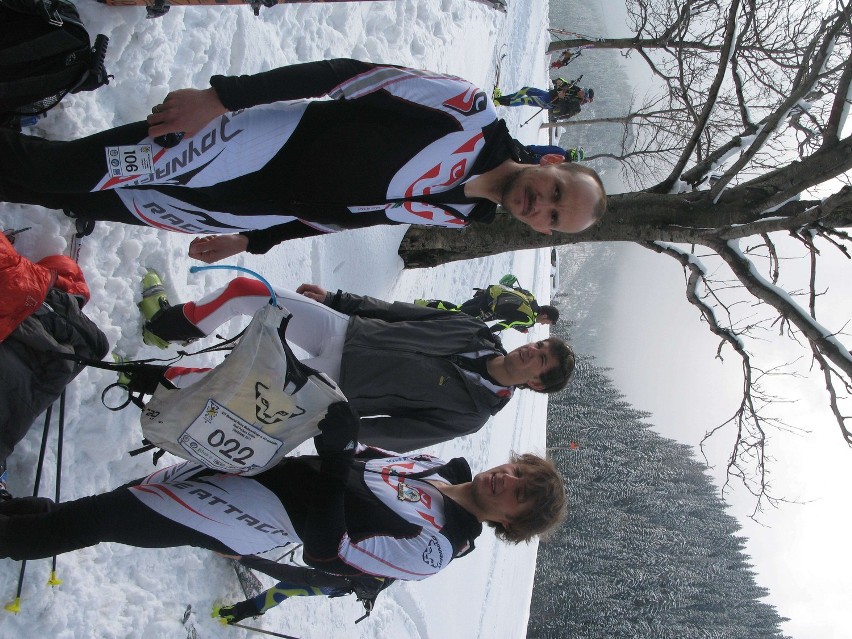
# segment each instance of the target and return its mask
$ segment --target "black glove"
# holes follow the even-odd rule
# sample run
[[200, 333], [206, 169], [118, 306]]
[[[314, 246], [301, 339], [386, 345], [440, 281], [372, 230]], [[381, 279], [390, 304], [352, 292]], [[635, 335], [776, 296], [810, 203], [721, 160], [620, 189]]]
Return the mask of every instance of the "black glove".
[[348, 457], [352, 456], [356, 448], [360, 422], [357, 415], [347, 402], [338, 402], [329, 406], [325, 416], [317, 426], [322, 433], [314, 438], [315, 447], [322, 457], [342, 454]]

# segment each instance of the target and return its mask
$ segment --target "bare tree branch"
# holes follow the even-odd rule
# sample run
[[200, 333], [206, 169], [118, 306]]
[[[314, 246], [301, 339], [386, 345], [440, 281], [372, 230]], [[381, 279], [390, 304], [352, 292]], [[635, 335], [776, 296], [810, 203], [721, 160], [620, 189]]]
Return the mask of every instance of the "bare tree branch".
[[[727, 463], [728, 485], [740, 481], [755, 498], [755, 513], [784, 501], [772, 495], [767, 465], [771, 432], [799, 432], [777, 417], [777, 407], [790, 399], [772, 394], [772, 384], [779, 375], [799, 376], [800, 361], [818, 363], [823, 374], [827, 405], [846, 443], [852, 444], [852, 360], [844, 327], [831, 331], [832, 319], [817, 322], [817, 304], [849, 303], [847, 293], [828, 286], [817, 291], [820, 260], [827, 252], [820, 239], [852, 261], [852, 136], [841, 137], [852, 93], [852, 8], [851, 0], [778, 2], [769, 0], [627, 0], [634, 38], [596, 41], [589, 53], [620, 46], [624, 55], [636, 53], [652, 72], [651, 87], [639, 109], [632, 103], [623, 117], [594, 119], [601, 128], [619, 126], [619, 146], [586, 157], [598, 168], [609, 169], [614, 157], [631, 192], [610, 195], [607, 214], [582, 234], [541, 236], [503, 212], [490, 227], [472, 226], [462, 231], [410, 228], [399, 250], [407, 266], [426, 266], [509, 250], [583, 242], [630, 241], [677, 259], [686, 270], [686, 296], [719, 341], [717, 358], [731, 347], [743, 363], [741, 398], [728, 420], [706, 433], [734, 432], [733, 445]], [[761, 366], [762, 346], [781, 339], [805, 354], [786, 363]], [[783, 267], [790, 260], [809, 260], [807, 273]], [[555, 126], [592, 125], [592, 121], [573, 120]], [[820, 317], [831, 318], [822, 307]]]
[[733, 165], [726, 172], [711, 190], [711, 195], [715, 200], [725, 187], [748, 163], [761, 148], [772, 133], [793, 107], [798, 102], [812, 89], [814, 84], [822, 72], [823, 66], [827, 60], [832, 43], [846, 22], [844, 18], [838, 18], [829, 30], [821, 38], [819, 49], [812, 67], [811, 73], [804, 76], [799, 85], [791, 94], [775, 111], [762, 127], [755, 140]]
[[716, 98], [725, 76], [729, 58], [734, 48], [734, 36], [736, 32], [737, 20], [737, 14], [740, 4], [739, 0], [732, 0], [728, 15], [728, 20], [724, 40], [724, 44], [720, 52], [720, 56], [723, 60], [718, 68], [716, 76], [707, 93], [707, 100], [701, 114], [697, 119], [695, 128], [692, 136], [687, 143], [680, 158], [673, 168], [668, 178], [651, 190], [658, 192], [668, 192], [680, 177], [708, 121], [715, 104]]

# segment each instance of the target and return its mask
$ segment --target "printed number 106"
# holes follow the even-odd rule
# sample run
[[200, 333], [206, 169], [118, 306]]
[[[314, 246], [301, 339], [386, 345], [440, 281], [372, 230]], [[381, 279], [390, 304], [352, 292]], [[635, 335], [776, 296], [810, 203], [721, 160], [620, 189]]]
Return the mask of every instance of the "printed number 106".
[[130, 172], [138, 172], [139, 170], [138, 160], [135, 152], [129, 150], [124, 152], [123, 158], [125, 169]]

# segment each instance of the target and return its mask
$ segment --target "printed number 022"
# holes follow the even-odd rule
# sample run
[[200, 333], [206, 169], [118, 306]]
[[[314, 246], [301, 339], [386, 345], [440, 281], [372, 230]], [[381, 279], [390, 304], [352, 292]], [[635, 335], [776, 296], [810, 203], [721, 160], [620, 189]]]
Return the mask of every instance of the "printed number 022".
[[252, 448], [244, 446], [242, 448], [238, 440], [231, 438], [226, 439], [224, 432], [216, 428], [208, 437], [208, 444], [217, 449], [225, 457], [231, 460], [236, 464], [245, 465], [247, 459], [253, 456], [254, 452]]

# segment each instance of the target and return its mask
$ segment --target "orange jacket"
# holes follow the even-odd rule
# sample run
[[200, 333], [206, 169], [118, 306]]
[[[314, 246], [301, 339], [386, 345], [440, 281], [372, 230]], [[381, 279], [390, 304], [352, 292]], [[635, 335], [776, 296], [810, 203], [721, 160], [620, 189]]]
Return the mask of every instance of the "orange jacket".
[[84, 303], [90, 299], [90, 293], [82, 272], [79, 267], [70, 257], [58, 255], [48, 256], [36, 263], [18, 254], [4, 234], [0, 231], [0, 302], [0, 343], [4, 340], [15, 328], [42, 304], [49, 289], [55, 287], [84, 299]]

